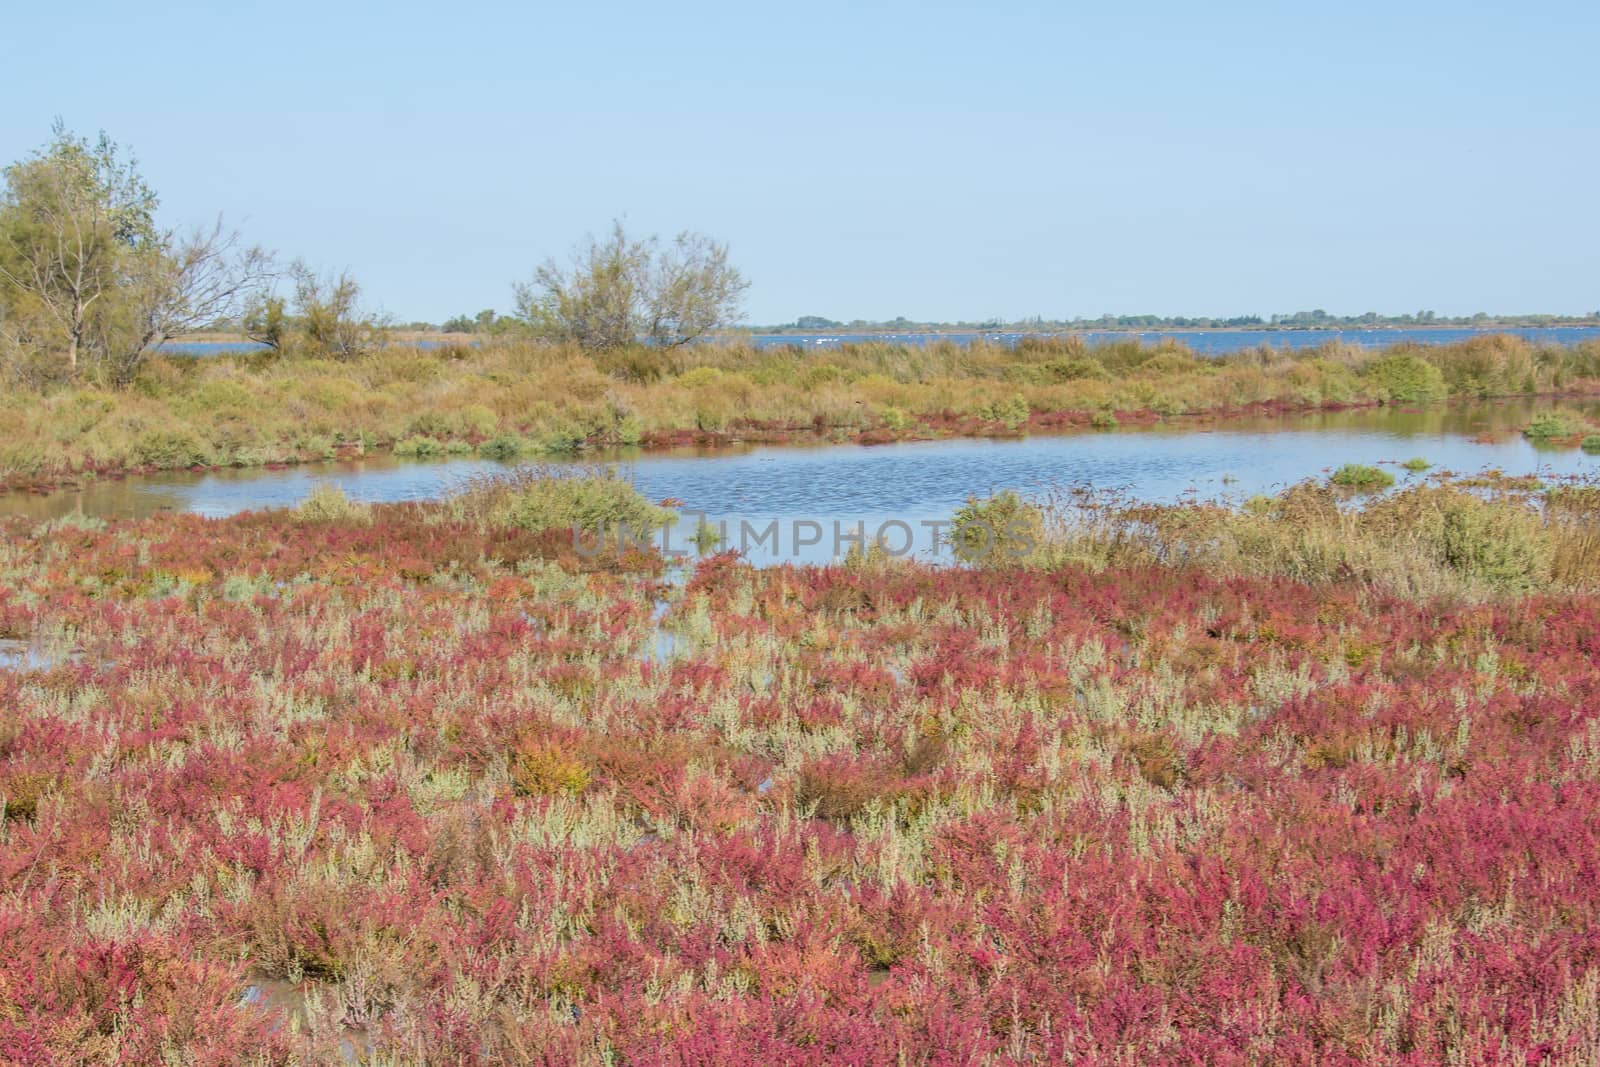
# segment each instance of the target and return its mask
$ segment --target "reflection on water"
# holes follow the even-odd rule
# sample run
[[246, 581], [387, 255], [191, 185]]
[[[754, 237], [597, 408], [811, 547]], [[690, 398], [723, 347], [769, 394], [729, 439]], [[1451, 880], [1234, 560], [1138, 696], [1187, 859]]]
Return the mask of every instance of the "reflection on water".
[[9, 638], [0, 638], [0, 670], [32, 671], [37, 670], [48, 670], [61, 663], [78, 662], [80, 658], [79, 652], [55, 650], [38, 642]]
[[[947, 440], [868, 447], [853, 445], [745, 447], [613, 455], [650, 499], [676, 498], [716, 520], [784, 521], [864, 522], [868, 531], [889, 518], [911, 523], [947, 518], [968, 496], [1005, 488], [1039, 491], [1055, 487], [1089, 486], [1155, 501], [1230, 498], [1272, 491], [1347, 463], [1395, 463], [1421, 456], [1439, 469], [1471, 474], [1495, 467], [1509, 474], [1562, 475], [1600, 473], [1600, 458], [1572, 450], [1537, 450], [1517, 432], [1549, 402], [1491, 402], [1422, 411], [1375, 409], [1227, 422], [1214, 429], [1183, 420], [1147, 429], [1037, 436], [1016, 440]], [[89, 483], [84, 488], [38, 496], [0, 496], [0, 512], [50, 518], [76, 512], [103, 517], [142, 516], [169, 509], [219, 516], [248, 509], [294, 505], [318, 482], [333, 482], [357, 500], [378, 502], [434, 499], [499, 465], [483, 460], [417, 462], [373, 459], [286, 469], [186, 473]], [[1600, 420], [1600, 402], [1570, 405]], [[831, 555], [831, 529], [821, 548], [806, 555]], [[1415, 477], [1395, 467], [1397, 478]]]

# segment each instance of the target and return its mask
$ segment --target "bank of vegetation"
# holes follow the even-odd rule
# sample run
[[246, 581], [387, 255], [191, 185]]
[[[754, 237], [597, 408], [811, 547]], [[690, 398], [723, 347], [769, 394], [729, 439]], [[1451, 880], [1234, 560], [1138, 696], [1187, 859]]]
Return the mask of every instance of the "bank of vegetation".
[[[280, 353], [202, 358], [148, 357], [124, 389], [82, 379], [7, 391], [0, 403], [0, 484], [16, 488], [140, 470], [258, 466], [367, 455], [435, 456], [475, 454], [499, 460], [577, 454], [607, 446], [817, 438], [874, 442], [955, 434], [1008, 435], [1068, 428], [1105, 428], [1184, 416], [1296, 411], [1376, 404], [1427, 406], [1462, 398], [1592, 392], [1600, 379], [1600, 344], [1546, 347], [1498, 335], [1442, 346], [1405, 345], [1379, 351], [1332, 345], [1306, 351], [1258, 350], [1207, 359], [1177, 345], [1151, 346], [1130, 340], [1092, 346], [1074, 339], [1028, 341], [1017, 346], [860, 344], [824, 352], [717, 345], [663, 347], [634, 344], [596, 351], [571, 341], [507, 339], [483, 346], [436, 349], [381, 346], [348, 358]], [[1584, 425], [1559, 429], [1583, 437]]]

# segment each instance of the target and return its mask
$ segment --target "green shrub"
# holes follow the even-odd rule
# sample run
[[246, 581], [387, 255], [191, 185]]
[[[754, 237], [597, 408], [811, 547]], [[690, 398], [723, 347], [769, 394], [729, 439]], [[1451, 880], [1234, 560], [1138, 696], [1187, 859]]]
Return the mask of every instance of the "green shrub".
[[13, 441], [0, 443], [0, 479], [13, 475], [30, 476], [42, 471], [51, 457], [44, 446], [36, 443]]
[[209, 457], [204, 447], [191, 432], [185, 429], [159, 429], [144, 432], [136, 440], [132, 449], [135, 460], [141, 465], [155, 467], [159, 469], [177, 469], [208, 463]]
[[1026, 501], [1013, 491], [1006, 490], [983, 500], [972, 498], [953, 516], [947, 540], [957, 560], [978, 566], [1005, 566], [1024, 562], [1034, 555], [1044, 540], [1043, 513], [1037, 506]]
[[905, 429], [914, 424], [914, 419], [903, 409], [890, 405], [883, 408], [878, 412], [878, 419], [882, 426], [888, 429], [897, 431]]
[[569, 422], [558, 425], [543, 432], [536, 441], [536, 449], [539, 453], [547, 455], [573, 455], [580, 451], [586, 442], [586, 435], [581, 427]]
[[1542, 585], [1547, 577], [1552, 553], [1551, 539], [1535, 514], [1513, 503], [1490, 502], [1460, 493], [1456, 499], [1443, 509], [1442, 554], [1447, 565], [1467, 577], [1504, 591], [1525, 591]]
[[478, 445], [478, 453], [485, 458], [504, 461], [515, 459], [525, 454], [529, 448], [528, 443], [521, 436], [508, 434], [494, 437]]
[[1017, 429], [1026, 424], [1029, 414], [1029, 407], [1025, 399], [1019, 394], [1004, 400], [992, 402], [983, 409], [983, 413], [989, 420], [999, 422], [1012, 429]]
[[1102, 364], [1092, 358], [1061, 358], [1048, 361], [1042, 365], [1041, 369], [1046, 381], [1063, 382], [1081, 380], [1101, 380], [1109, 378], [1109, 373]]
[[332, 439], [319, 435], [308, 435], [298, 439], [296, 445], [301, 452], [314, 456], [320, 459], [332, 459], [336, 454], [336, 447]]
[[825, 362], [809, 366], [801, 376], [800, 383], [804, 388], [813, 389], [822, 385], [835, 383], [844, 379], [844, 372], [842, 368], [832, 363]]
[[1581, 447], [1584, 452], [1593, 454], [1600, 453], [1600, 434], [1590, 434], [1585, 436], [1581, 443]]
[[1416, 356], [1402, 354], [1374, 361], [1365, 369], [1365, 376], [1378, 387], [1385, 399], [1393, 403], [1414, 404], [1433, 403], [1447, 399], [1449, 391], [1441, 371], [1432, 364]]
[[1402, 465], [1403, 468], [1412, 473], [1421, 473], [1431, 468], [1432, 464], [1424, 458], [1420, 457], [1415, 457], [1406, 461]]
[[632, 414], [625, 414], [619, 418], [616, 424], [615, 435], [618, 442], [624, 445], [638, 445], [644, 438], [644, 426], [638, 417]]
[[450, 436], [456, 429], [455, 420], [442, 412], [434, 411], [425, 411], [414, 416], [407, 425], [407, 434], [413, 437], [421, 437], [442, 438]]
[[1332, 484], [1345, 488], [1363, 491], [1370, 491], [1388, 488], [1395, 483], [1394, 475], [1375, 467], [1358, 464], [1344, 464], [1330, 478]]
[[1575, 437], [1584, 431], [1584, 424], [1581, 418], [1573, 413], [1565, 411], [1551, 411], [1539, 413], [1523, 431], [1528, 440], [1545, 441]]
[[495, 433], [499, 425], [499, 419], [491, 409], [481, 404], [471, 404], [462, 408], [458, 415], [457, 421], [460, 432], [477, 437], [487, 437]]
[[1140, 364], [1137, 369], [1137, 373], [1149, 376], [1167, 376], [1194, 372], [1203, 368], [1204, 364], [1187, 353], [1177, 352], [1161, 352]]
[[318, 482], [296, 509], [298, 516], [305, 521], [366, 524], [371, 522], [371, 509], [366, 505], [353, 502], [339, 486], [325, 482]]
[[500, 502], [495, 511], [496, 521], [530, 530], [574, 528], [588, 532], [616, 529], [620, 523], [635, 532], [653, 531], [667, 524], [674, 517], [670, 511], [649, 503], [632, 484], [612, 471], [587, 475], [526, 471], [516, 473], [499, 492]]
[[1097, 411], [1090, 417], [1090, 426], [1099, 430], [1109, 430], [1118, 428], [1119, 423], [1114, 413], [1109, 411]]
[[393, 450], [396, 456], [423, 458], [436, 456], [442, 453], [443, 447], [439, 441], [431, 437], [418, 435], [406, 438], [396, 443]]

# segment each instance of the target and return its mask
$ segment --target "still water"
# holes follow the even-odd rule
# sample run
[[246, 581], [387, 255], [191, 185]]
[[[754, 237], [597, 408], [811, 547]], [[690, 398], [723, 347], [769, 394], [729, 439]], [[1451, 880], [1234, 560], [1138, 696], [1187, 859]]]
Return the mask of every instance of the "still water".
[[[943, 440], [870, 447], [855, 445], [743, 447], [606, 454], [652, 500], [671, 498], [730, 526], [727, 541], [740, 548], [741, 521], [762, 532], [776, 519], [781, 558], [828, 559], [861, 523], [869, 539], [888, 521], [905, 522], [920, 555], [933, 545], [932, 523], [946, 519], [969, 497], [1009, 487], [1035, 496], [1080, 486], [1158, 502], [1198, 499], [1236, 500], [1327, 474], [1342, 463], [1395, 464], [1421, 456], [1439, 470], [1471, 475], [1489, 469], [1548, 477], [1600, 475], [1600, 458], [1574, 449], [1537, 449], [1517, 432], [1548, 402], [1497, 402], [1423, 411], [1379, 409], [1230, 422], [1217, 429], [1180, 421], [1154, 428], [1039, 436], [1006, 440]], [[44, 495], [0, 495], [0, 513], [52, 517], [78, 512], [101, 517], [136, 517], [173, 509], [219, 517], [249, 509], [295, 505], [319, 482], [333, 482], [359, 501], [380, 502], [434, 499], [460, 488], [468, 478], [502, 469], [496, 462], [472, 459], [432, 462], [375, 459], [284, 469], [171, 474], [88, 483], [83, 488]], [[1600, 421], [1600, 403], [1566, 404]], [[1391, 466], [1401, 485], [1418, 476]], [[692, 519], [679, 525], [677, 547], [692, 528]], [[894, 529], [892, 544], [906, 541], [906, 531]], [[757, 559], [771, 550], [764, 545], [749, 553]], [[835, 522], [846, 539], [836, 543]]]
[[[1179, 342], [1199, 353], [1217, 355], [1266, 346], [1295, 349], [1312, 348], [1330, 341], [1373, 348], [1408, 342], [1439, 344], [1455, 342], [1486, 334], [1511, 334], [1533, 343], [1568, 345], [1600, 339], [1600, 326], [1475, 328], [1373, 328], [1270, 330], [1235, 329], [1136, 331], [1073, 331], [1090, 345], [1134, 337], [1150, 345], [1167, 340]], [[826, 349], [849, 343], [874, 342], [922, 346], [943, 341], [966, 344], [981, 336], [994, 344], [1013, 345], [1034, 333], [954, 331], [941, 333], [821, 333], [751, 334], [745, 338], [755, 349], [786, 346]], [[204, 356], [264, 350], [264, 346], [243, 342], [179, 342], [164, 344], [163, 350], [175, 355]], [[451, 342], [425, 339], [406, 343], [432, 349]]]

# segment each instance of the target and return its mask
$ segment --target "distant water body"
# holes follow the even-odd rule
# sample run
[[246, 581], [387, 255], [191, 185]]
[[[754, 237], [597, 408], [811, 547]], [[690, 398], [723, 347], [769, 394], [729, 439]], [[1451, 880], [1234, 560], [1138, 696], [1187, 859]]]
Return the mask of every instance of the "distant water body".
[[[1294, 349], [1311, 348], [1331, 341], [1366, 347], [1381, 347], [1406, 342], [1444, 344], [1489, 334], [1509, 334], [1534, 343], [1570, 345], [1589, 340], [1600, 340], [1600, 326], [1570, 326], [1478, 329], [1474, 328], [1247, 330], [1076, 331], [1072, 334], [1091, 344], [1134, 337], [1149, 344], [1169, 340], [1181, 343], [1197, 352], [1220, 355], [1266, 345]], [[756, 348], [790, 346], [827, 349], [850, 343], [873, 342], [925, 345], [946, 341], [965, 345], [980, 337], [997, 344], [1012, 345], [1035, 334], [1022, 332], [876, 333], [753, 334], [749, 339]], [[174, 342], [163, 346], [163, 350], [177, 355], [202, 356], [258, 351], [264, 347], [245, 342]], [[439, 347], [447, 342], [423, 339], [413, 343], [422, 348]]]

